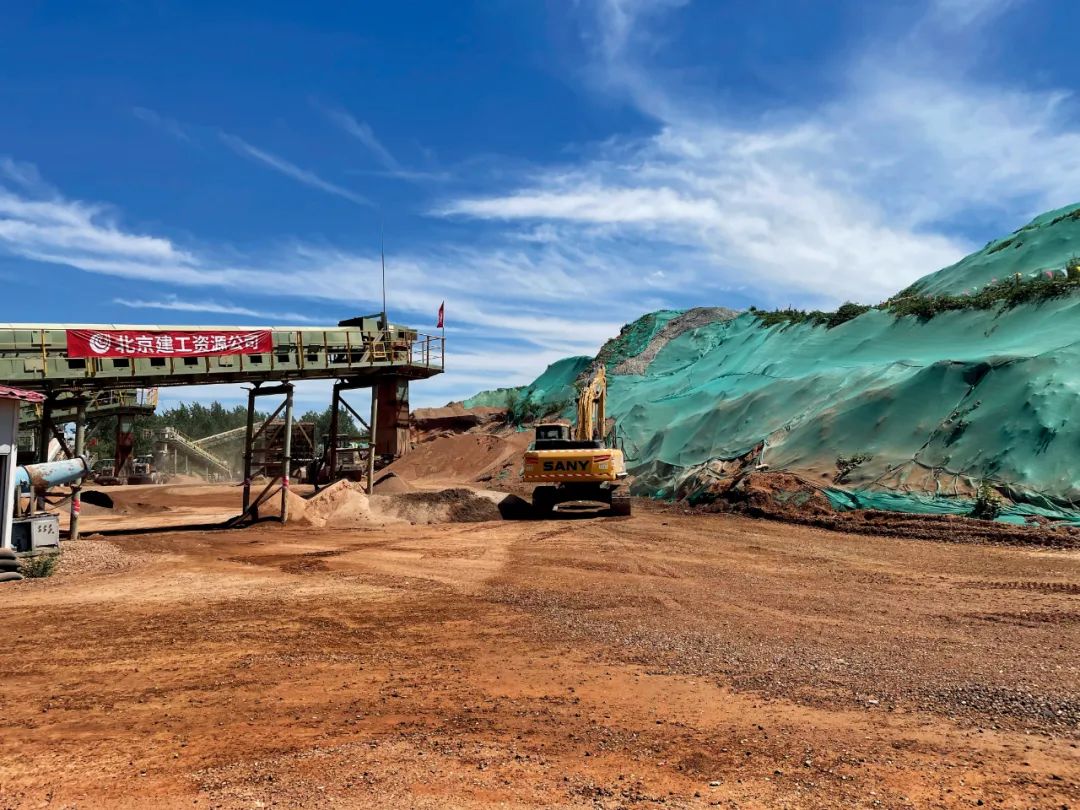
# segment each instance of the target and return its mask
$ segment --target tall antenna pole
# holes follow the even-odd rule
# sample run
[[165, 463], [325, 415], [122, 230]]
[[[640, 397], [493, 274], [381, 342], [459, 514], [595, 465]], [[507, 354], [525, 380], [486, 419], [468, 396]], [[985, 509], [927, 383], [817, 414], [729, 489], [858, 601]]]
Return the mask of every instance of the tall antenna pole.
[[380, 250], [382, 274], [382, 311], [383, 331], [389, 330], [388, 329], [386, 298], [386, 278], [385, 255], [384, 222], [383, 216], [380, 209]]

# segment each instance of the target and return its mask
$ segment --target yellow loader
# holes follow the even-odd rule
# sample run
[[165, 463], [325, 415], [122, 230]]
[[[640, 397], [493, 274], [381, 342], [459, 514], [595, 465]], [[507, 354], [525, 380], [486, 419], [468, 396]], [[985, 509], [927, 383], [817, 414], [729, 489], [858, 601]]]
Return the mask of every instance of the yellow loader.
[[600, 365], [580, 390], [577, 401], [577, 418], [573, 429], [561, 423], [542, 423], [535, 426], [535, 437], [524, 457], [523, 482], [540, 484], [533, 491], [534, 514], [541, 517], [550, 517], [553, 512], [563, 514], [601, 509], [606, 506], [610, 515], [630, 515], [631, 501], [623, 482], [627, 475], [623, 451], [617, 448], [614, 431], [608, 436], [606, 421], [606, 375], [604, 366]]

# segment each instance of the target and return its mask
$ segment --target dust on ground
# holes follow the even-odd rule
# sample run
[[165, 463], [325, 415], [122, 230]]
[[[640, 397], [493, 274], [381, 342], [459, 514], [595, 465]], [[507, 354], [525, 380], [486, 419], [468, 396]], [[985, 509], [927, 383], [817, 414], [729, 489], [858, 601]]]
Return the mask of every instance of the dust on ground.
[[682, 514], [679, 509], [638, 503], [633, 517], [562, 521], [366, 525], [350, 529], [262, 524], [242, 531], [163, 533], [80, 542], [131, 559], [48, 580], [1, 585], [7, 641], [0, 655], [0, 807], [582, 807], [1076, 807], [1080, 800], [1080, 553], [1067, 551], [885, 539], [725, 514]]

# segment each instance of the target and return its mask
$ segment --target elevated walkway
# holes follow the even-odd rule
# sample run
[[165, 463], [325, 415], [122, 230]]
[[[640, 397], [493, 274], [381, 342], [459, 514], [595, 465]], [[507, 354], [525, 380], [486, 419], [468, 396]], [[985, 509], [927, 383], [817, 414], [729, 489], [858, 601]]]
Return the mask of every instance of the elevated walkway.
[[[159, 401], [157, 388], [147, 389], [102, 390], [89, 394], [86, 399], [86, 416], [89, 421], [112, 416], [153, 414]], [[76, 401], [71, 395], [65, 395], [55, 400], [51, 409], [51, 421], [55, 424], [64, 424], [75, 421], [77, 409]], [[43, 408], [39, 405], [28, 404], [20, 410], [20, 429], [24, 430], [36, 428], [40, 424]]]
[[[342, 390], [372, 388], [370, 425], [375, 454], [390, 460], [408, 452], [409, 381], [431, 377], [444, 371], [445, 339], [392, 324], [379, 315], [351, 319], [329, 327], [214, 327], [119, 325], [0, 324], [0, 385], [44, 393], [36, 452], [45, 454], [49, 436], [57, 434], [58, 410], [74, 404], [75, 440], [72, 455], [81, 455], [85, 450], [89, 397], [99, 393], [172, 386], [243, 384], [248, 385], [248, 409], [243, 451], [244, 465], [242, 511], [236, 524], [258, 519], [260, 506], [278, 495], [282, 520], [288, 519], [288, 485], [297, 465], [314, 457], [314, 441], [293, 418], [293, 393], [297, 380], [333, 380], [335, 408]], [[201, 445], [176, 431], [161, 436], [160, 445], [204, 464], [208, 474], [212, 468], [230, 474], [228, 464]], [[278, 396], [284, 401], [256, 430], [257, 399]], [[273, 477], [259, 493], [252, 492], [253, 472], [259, 464]], [[117, 448], [125, 441], [128, 455], [132, 450], [131, 424], [119, 419]], [[270, 429], [281, 416], [280, 446], [270, 447], [277, 466], [263, 449], [279, 434]], [[77, 519], [79, 496], [72, 498], [71, 538], [78, 539]]]
[[[0, 323], [0, 384], [49, 393], [210, 384], [284, 382], [313, 379], [347, 379], [359, 382], [389, 376], [405, 379], [424, 379], [444, 371], [444, 339], [392, 324], [386, 330], [380, 329], [375, 318], [361, 318], [344, 327], [178, 327], [110, 325], [48, 325]], [[184, 353], [176, 348], [174, 356], [158, 356], [161, 347], [178, 345], [168, 340], [179, 332], [232, 339], [268, 333], [260, 353], [210, 354]], [[86, 341], [91, 348], [102, 345], [93, 336], [122, 333], [136, 336], [128, 356], [70, 356], [68, 346], [73, 332], [91, 336]]]

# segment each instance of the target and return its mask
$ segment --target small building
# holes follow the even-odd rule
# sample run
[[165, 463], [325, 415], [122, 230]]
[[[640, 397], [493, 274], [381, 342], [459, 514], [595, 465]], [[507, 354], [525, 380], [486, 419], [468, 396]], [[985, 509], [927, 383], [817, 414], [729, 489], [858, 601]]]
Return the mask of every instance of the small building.
[[18, 431], [20, 407], [26, 402], [37, 403], [44, 401], [44, 396], [38, 393], [0, 386], [0, 548], [12, 548], [12, 523], [14, 510], [17, 499], [15, 492], [15, 471], [17, 466], [18, 446]]

